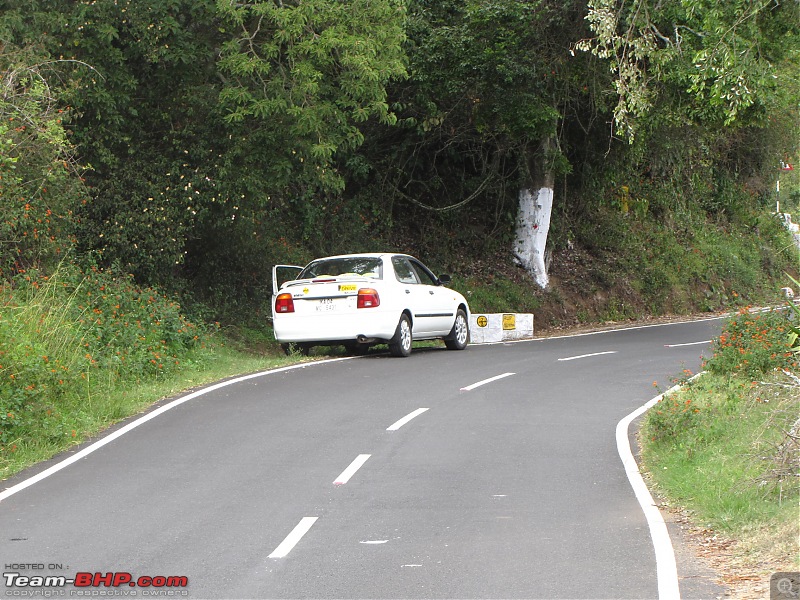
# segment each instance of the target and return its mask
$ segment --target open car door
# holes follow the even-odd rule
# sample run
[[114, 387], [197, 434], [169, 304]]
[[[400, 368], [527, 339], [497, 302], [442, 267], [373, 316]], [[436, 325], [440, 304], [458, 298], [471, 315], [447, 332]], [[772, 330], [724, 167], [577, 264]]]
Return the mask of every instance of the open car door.
[[295, 279], [300, 272], [304, 267], [289, 265], [275, 265], [272, 269], [272, 292], [273, 296], [277, 295], [281, 285], [287, 281]]

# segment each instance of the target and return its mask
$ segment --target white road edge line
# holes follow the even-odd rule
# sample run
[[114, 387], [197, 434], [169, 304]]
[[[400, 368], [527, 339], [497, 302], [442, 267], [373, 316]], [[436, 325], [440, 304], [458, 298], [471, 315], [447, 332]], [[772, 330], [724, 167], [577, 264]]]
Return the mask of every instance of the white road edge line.
[[647, 520], [656, 557], [659, 600], [680, 599], [680, 594], [676, 562], [674, 551], [666, 524], [642, 477], [630, 446], [628, 434], [630, 423], [657, 403], [665, 396], [680, 388], [676, 385], [625, 417], [617, 424], [616, 431], [617, 449], [624, 466], [627, 477]]
[[516, 373], [509, 372], [484, 380], [480, 381], [465, 387], [461, 388], [460, 391], [470, 391], [478, 387], [482, 386], [500, 379], [515, 375]]
[[219, 389], [251, 379], [264, 376], [312, 366], [345, 360], [351, 360], [355, 357], [346, 357], [299, 364], [246, 375], [218, 383], [181, 397], [129, 423], [123, 427], [84, 448], [75, 454], [59, 462], [45, 470], [27, 479], [0, 492], [0, 502], [30, 486], [50, 476], [85, 457], [134, 429], [169, 410], [191, 400]]
[[706, 340], [704, 341], [688, 343], [675, 344], [665, 345], [666, 348], [673, 348], [689, 346], [700, 345], [705, 345], [709, 344], [713, 341], [711, 340]]
[[396, 431], [404, 425], [416, 417], [425, 412], [429, 410], [429, 408], [419, 408], [394, 423], [387, 428], [386, 431]]
[[617, 351], [606, 351], [594, 353], [575, 356], [563, 358], [559, 358], [558, 361], [570, 361], [585, 358], [604, 355], [613, 354], [617, 353]]
[[345, 485], [350, 479], [363, 465], [371, 456], [370, 454], [361, 454], [341, 473], [333, 483], [335, 485]]
[[282, 558], [289, 554], [296, 545], [315, 523], [318, 517], [304, 517], [281, 543], [268, 557], [273, 559]]

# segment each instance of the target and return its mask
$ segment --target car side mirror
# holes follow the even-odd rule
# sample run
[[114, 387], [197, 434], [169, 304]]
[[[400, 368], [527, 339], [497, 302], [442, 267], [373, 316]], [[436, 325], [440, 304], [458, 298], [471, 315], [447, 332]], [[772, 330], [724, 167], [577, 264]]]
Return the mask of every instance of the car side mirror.
[[449, 284], [452, 280], [451, 276], [447, 274], [441, 274], [438, 278], [438, 282], [440, 285], [444, 285]]

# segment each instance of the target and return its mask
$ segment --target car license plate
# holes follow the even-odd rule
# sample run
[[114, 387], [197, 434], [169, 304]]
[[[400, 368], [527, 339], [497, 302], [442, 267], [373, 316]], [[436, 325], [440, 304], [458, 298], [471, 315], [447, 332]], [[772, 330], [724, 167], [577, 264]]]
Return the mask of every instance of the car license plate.
[[324, 298], [319, 300], [316, 309], [318, 312], [335, 311], [338, 307], [332, 298]]
[[353, 292], [357, 290], [357, 285], [355, 284], [340, 284], [339, 287], [339, 291], [342, 292]]

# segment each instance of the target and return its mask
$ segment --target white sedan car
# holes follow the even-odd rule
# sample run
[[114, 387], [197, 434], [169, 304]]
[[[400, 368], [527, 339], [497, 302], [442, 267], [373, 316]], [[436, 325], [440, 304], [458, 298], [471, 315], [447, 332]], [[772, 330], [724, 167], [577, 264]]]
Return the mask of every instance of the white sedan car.
[[[447, 349], [463, 350], [469, 342], [469, 306], [463, 295], [442, 285], [451, 279], [445, 275], [437, 277], [417, 259], [403, 254], [383, 253], [333, 256], [315, 260], [305, 267], [279, 265], [273, 268], [273, 320], [275, 337], [286, 350], [295, 347], [303, 351], [314, 345], [344, 345], [351, 351], [360, 352], [372, 345], [386, 343], [394, 356], [409, 356], [413, 340], [444, 339]], [[295, 278], [278, 285], [278, 269], [299, 271]]]

